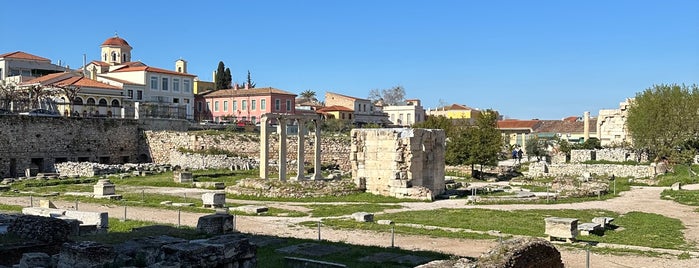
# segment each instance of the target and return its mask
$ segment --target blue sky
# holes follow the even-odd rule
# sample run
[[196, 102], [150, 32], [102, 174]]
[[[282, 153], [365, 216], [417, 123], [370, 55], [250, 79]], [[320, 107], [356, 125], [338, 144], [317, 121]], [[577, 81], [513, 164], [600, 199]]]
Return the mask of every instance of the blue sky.
[[270, 86], [296, 93], [309, 89], [315, 91], [322, 100], [326, 91], [366, 98], [371, 89], [384, 89], [399, 85], [406, 89], [407, 97], [422, 99], [424, 108], [433, 108], [442, 103], [457, 103], [481, 109], [493, 108], [510, 119], [557, 119], [590, 111], [593, 116], [601, 109], [617, 108], [620, 101], [658, 83], [699, 83], [699, 1], [687, 0], [650, 1], [636, 0], [596, 1], [421, 1], [401, 0], [371, 1], [122, 1], [110, 3], [78, 0], [66, 1], [3, 1], [5, 6], [22, 12], [1, 12], [0, 23], [3, 27], [0, 43], [0, 54], [20, 50], [79, 67], [85, 53], [88, 61], [99, 58], [99, 45], [116, 32], [131, 44], [133, 58], [155, 67], [174, 69], [174, 61], [180, 58], [187, 60], [189, 72], [209, 82], [220, 60], [231, 69], [234, 81], [242, 83], [249, 69], [258, 87]]

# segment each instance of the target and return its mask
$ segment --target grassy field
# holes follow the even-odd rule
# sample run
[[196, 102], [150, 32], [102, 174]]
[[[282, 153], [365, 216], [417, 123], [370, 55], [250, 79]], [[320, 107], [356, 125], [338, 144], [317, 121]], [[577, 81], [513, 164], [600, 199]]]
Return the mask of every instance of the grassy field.
[[388, 209], [397, 209], [403, 207], [399, 205], [366, 204], [347, 204], [345, 205], [307, 205], [305, 206], [312, 209], [311, 215], [314, 217], [331, 217], [336, 216], [349, 215], [356, 212], [366, 212], [370, 213], [379, 212]]
[[[694, 184], [699, 183], [699, 176], [690, 176], [687, 165], [673, 165], [674, 172], [661, 175], [657, 176], [658, 182], [658, 186], [670, 186], [675, 183], [679, 181], [682, 185], [689, 184]], [[691, 168], [695, 173], [699, 174], [699, 165], [692, 165]]]
[[[434, 229], [422, 228], [398, 225], [393, 225], [394, 232], [398, 234], [417, 235], [422, 235], [436, 237], [441, 237], [465, 239], [493, 239], [491, 240], [498, 239], [496, 236], [474, 232], [454, 231], [455, 232], [439, 229]], [[374, 222], [358, 222], [352, 219], [325, 219], [321, 222], [323, 226], [334, 228], [347, 229], [355, 229], [370, 230], [380, 232], [391, 232], [392, 225], [381, 225]], [[317, 228], [317, 222], [314, 221], [302, 222], [301, 225], [311, 228]], [[510, 236], [505, 235], [505, 239]]]
[[693, 206], [699, 206], [699, 190], [681, 190], [677, 191], [669, 190], [664, 190], [661, 194], [661, 199], [672, 200], [681, 204]]
[[[580, 223], [590, 222], [592, 218], [602, 216], [615, 218], [615, 224], [622, 228], [614, 230], [607, 230], [604, 236], [579, 236], [579, 240], [588, 241], [683, 250], [696, 248], [684, 240], [682, 232], [684, 227], [679, 220], [666, 217], [660, 215], [636, 212], [620, 215], [614, 212], [602, 210], [535, 210], [503, 211], [480, 209], [441, 209], [428, 211], [414, 211], [375, 215], [375, 220], [391, 220], [396, 223], [417, 224], [451, 228], [467, 229], [479, 231], [497, 230], [506, 235], [518, 235], [544, 237], [544, 218], [553, 217], [578, 218]], [[355, 223], [351, 221], [330, 220], [324, 221], [324, 225], [340, 228], [356, 228], [382, 231], [386, 231], [388, 227], [370, 223]], [[427, 232], [426, 235], [443, 236], [437, 232]], [[407, 233], [415, 234], [415, 229], [409, 229]], [[444, 237], [460, 237], [453, 234], [448, 234]]]

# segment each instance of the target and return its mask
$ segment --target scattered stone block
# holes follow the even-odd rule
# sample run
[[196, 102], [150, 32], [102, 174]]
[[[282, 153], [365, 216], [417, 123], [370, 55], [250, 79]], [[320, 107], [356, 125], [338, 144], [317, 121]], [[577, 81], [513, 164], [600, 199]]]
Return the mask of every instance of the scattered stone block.
[[40, 203], [39, 207], [44, 208], [52, 208], [56, 209], [57, 207], [49, 200], [42, 199], [39, 203]]
[[676, 191], [682, 190], [681, 183], [679, 182], [677, 182], [673, 184], [672, 183], [671, 190]]
[[577, 226], [580, 235], [590, 235], [591, 233], [595, 233], [598, 231], [602, 230], [601, 225], [596, 223], [584, 223]]
[[121, 195], [116, 195], [115, 190], [115, 185], [108, 180], [110, 179], [101, 179], [93, 186], [94, 192], [94, 197], [97, 198], [106, 198], [115, 200], [119, 200], [121, 199]]
[[251, 205], [245, 205], [243, 206], [235, 207], [234, 210], [252, 214], [267, 212], [268, 211], [268, 207], [263, 206]]
[[393, 224], [393, 221], [389, 220], [378, 220], [377, 223], [381, 225], [389, 225]]
[[48, 254], [41, 252], [34, 252], [30, 253], [24, 253], [20, 261], [19, 266], [20, 268], [31, 267], [52, 267], [52, 258]]
[[180, 183], [192, 183], [193, 181], [193, 179], [192, 172], [186, 171], [177, 171], [173, 172], [174, 177], [174, 181]]
[[370, 213], [362, 212], [355, 212], [357, 213], [353, 213], [352, 216], [357, 222], [373, 222], [373, 219], [374, 215]]
[[545, 234], [549, 235], [549, 240], [560, 239], [564, 239], [568, 242], [574, 242], [576, 237], [578, 234], [578, 219], [570, 218], [548, 217], [550, 218], [545, 218]]
[[170, 205], [178, 207], [183, 207], [194, 206], [194, 204], [192, 203], [173, 203]]
[[208, 188], [221, 189], [225, 189], [225, 184], [222, 182], [194, 182], [194, 186], [198, 188]]
[[106, 245], [91, 241], [64, 243], [61, 248], [58, 260], [58, 267], [109, 267], [115, 259], [116, 254], [112, 246]]
[[229, 233], [235, 231], [234, 219], [234, 215], [226, 214], [212, 214], [204, 216], [198, 218], [197, 229], [205, 233], [210, 234], [220, 234]]
[[202, 195], [203, 207], [208, 208], [222, 208], [225, 204], [225, 193], [205, 193], [203, 194]]
[[596, 217], [592, 219], [593, 224], [594, 223], [599, 224], [602, 229], [607, 229], [611, 227], [611, 222], [614, 221], [614, 218], [608, 217]]
[[171, 201], [163, 201], [159, 203], [162, 205], [168, 205], [168, 206], [173, 204], [173, 202]]

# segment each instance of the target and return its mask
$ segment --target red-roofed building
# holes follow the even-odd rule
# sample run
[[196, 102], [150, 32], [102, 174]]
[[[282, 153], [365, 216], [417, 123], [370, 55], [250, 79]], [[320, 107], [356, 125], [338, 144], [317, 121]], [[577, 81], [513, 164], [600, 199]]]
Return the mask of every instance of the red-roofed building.
[[[53, 93], [55, 103], [57, 104], [56, 110], [66, 116], [70, 114], [77, 116], [90, 116], [101, 115], [111, 117], [121, 117], [122, 113], [123, 95], [123, 91], [121, 87], [111, 85], [84, 77], [81, 73], [71, 72], [57, 73], [47, 75], [24, 82], [19, 85], [20, 87], [37, 86], [42, 86], [44, 89]], [[65, 89], [70, 89], [77, 94], [73, 96], [67, 95]], [[73, 98], [72, 103], [67, 100], [71, 97]]]
[[295, 94], [282, 90], [270, 87], [262, 88], [237, 88], [237, 86], [232, 89], [226, 89], [204, 92], [198, 95], [196, 101], [195, 117], [197, 121], [206, 120], [212, 120], [216, 122], [225, 121], [235, 122], [238, 121], [249, 121], [256, 124], [264, 113], [279, 113], [296, 114], [295, 105]]
[[386, 125], [391, 123], [388, 119], [388, 115], [375, 107], [371, 101], [367, 99], [358, 98], [335, 93], [330, 92], [326, 92], [325, 97], [325, 106], [341, 106], [353, 110], [353, 114], [352, 123], [357, 125], [372, 124]]
[[69, 71], [68, 68], [53, 64], [49, 59], [20, 51], [0, 54], [0, 80], [5, 80], [12, 81], [16, 83], [20, 83], [38, 77], [53, 73]]
[[353, 117], [354, 110], [346, 107], [337, 105], [329, 106], [320, 108], [315, 111], [322, 115], [323, 119], [334, 119], [347, 120], [352, 121]]
[[[187, 73], [187, 62], [179, 58], [175, 63], [175, 70], [170, 70], [149, 66], [139, 61], [132, 62], [131, 46], [127, 41], [115, 35], [104, 41], [101, 46], [100, 60], [90, 62], [85, 68], [89, 78], [111, 85], [122, 87], [124, 91], [125, 105], [134, 110], [136, 101], [141, 105], [160, 106], [159, 110], [173, 110], [178, 111], [176, 115], [162, 115], [168, 117], [193, 119], [194, 105], [193, 83], [196, 76]], [[145, 115], [149, 116], [160, 116], [158, 115]]]

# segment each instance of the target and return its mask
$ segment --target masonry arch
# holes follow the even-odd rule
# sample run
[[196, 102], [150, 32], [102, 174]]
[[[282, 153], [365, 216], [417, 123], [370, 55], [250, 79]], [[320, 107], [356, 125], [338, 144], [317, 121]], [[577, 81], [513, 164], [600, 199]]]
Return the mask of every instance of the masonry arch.
[[107, 100], [103, 98], [102, 97], [99, 101], [98, 105], [101, 106], [107, 106], [108, 104]]

